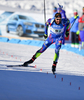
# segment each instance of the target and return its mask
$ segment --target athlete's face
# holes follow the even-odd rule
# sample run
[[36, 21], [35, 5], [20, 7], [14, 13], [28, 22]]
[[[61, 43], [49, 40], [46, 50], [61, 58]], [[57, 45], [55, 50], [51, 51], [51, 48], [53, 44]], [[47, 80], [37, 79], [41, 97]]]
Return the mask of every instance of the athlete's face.
[[77, 16], [77, 13], [74, 13], [74, 16]]
[[53, 10], [53, 12], [56, 12], [58, 10]]
[[60, 13], [62, 12], [62, 9], [57, 9], [57, 12]]
[[61, 22], [61, 18], [59, 17], [57, 18], [55, 18], [55, 20], [56, 24], [60, 24]]
[[84, 12], [84, 7], [83, 9], [83, 14]]

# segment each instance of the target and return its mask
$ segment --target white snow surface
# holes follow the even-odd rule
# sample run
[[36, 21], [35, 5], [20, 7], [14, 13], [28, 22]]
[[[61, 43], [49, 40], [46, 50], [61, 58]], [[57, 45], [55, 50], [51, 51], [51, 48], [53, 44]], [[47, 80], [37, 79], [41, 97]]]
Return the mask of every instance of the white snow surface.
[[[71, 52], [69, 52], [65, 50], [60, 50], [60, 55], [56, 70], [56, 74], [54, 75], [53, 75], [51, 70], [54, 54], [54, 49], [49, 48], [39, 57], [38, 57], [32, 65], [36, 65], [36, 68], [20, 67], [11, 67], [9, 68], [5, 66], [10, 65], [16, 65], [21, 64], [26, 61], [30, 59], [40, 47], [25, 45], [20, 44], [16, 44], [0, 42], [0, 100], [84, 100], [84, 57]], [[63, 82], [62, 80], [63, 78]]]

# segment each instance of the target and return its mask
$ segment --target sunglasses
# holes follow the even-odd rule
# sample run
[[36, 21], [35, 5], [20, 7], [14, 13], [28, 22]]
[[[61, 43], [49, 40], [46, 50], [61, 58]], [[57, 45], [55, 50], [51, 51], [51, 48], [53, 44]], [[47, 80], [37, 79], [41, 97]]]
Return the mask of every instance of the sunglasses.
[[61, 20], [61, 18], [58, 19], [57, 17], [56, 20]]

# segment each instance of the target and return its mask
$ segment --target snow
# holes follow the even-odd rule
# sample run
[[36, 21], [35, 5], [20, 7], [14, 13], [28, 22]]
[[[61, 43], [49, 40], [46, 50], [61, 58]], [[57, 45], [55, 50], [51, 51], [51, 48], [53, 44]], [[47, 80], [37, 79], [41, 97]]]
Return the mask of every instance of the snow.
[[[5, 67], [8, 65], [15, 64], [13, 65], [21, 64], [26, 61], [30, 59], [40, 47], [27, 45], [18, 44], [14, 44], [10, 43], [0, 42], [0, 100], [84, 100], [84, 57], [75, 53], [64, 50], [60, 50], [60, 55], [56, 70], [56, 74], [54, 75], [53, 75], [51, 70], [54, 54], [54, 49], [49, 48], [38, 58], [35, 61], [32, 65], [36, 65], [36, 68], [17, 67], [9, 68]], [[30, 1], [25, 0], [20, 2], [15, 0], [13, 2], [8, 0], [7, 1], [7, 2], [4, 0], [0, 0], [0, 4], [7, 5], [17, 7], [21, 7], [21, 9], [24, 9], [32, 11], [32, 9], [30, 10], [31, 7], [35, 8], [34, 10], [36, 11], [36, 9], [41, 13], [23, 13], [32, 16], [37, 20], [40, 22], [44, 22], [43, 9], [43, 0], [40, 0], [40, 2], [33, 0], [28, 0]], [[59, 0], [59, 3], [63, 4], [64, 8], [66, 11], [68, 17], [72, 16], [74, 10], [76, 6], [81, 16], [81, 11], [83, 4], [83, 0], [78, 1], [76, 0], [69, 0], [71, 1], [65, 0]], [[52, 10], [53, 5], [57, 5], [57, 1], [56, 0], [52, 0], [47, 3], [46, 4], [47, 10], [47, 14], [46, 18], [48, 18], [52, 17]], [[4, 11], [0, 11], [1, 14]], [[5, 29], [4, 28], [3, 25], [1, 28]], [[4, 33], [3, 31], [4, 35], [6, 35], [5, 31]], [[11, 5], [10, 4], [10, 2], [12, 2]], [[48, 6], [48, 5], [52, 5], [52, 6]], [[7, 35], [10, 36], [10, 35], [11, 34]], [[53, 2], [56, 1], [55, 3]], [[26, 6], [29, 5], [28, 7]]]
[[[69, 52], [65, 50], [61, 50], [60, 52], [60, 56], [59, 61], [57, 65], [57, 72], [56, 76], [52, 74], [51, 69], [53, 59], [54, 55], [54, 49], [49, 48], [38, 58], [36, 60], [32, 65], [36, 65], [36, 68], [17, 67], [7, 68], [6, 65], [10, 65], [12, 64], [14, 65], [21, 64], [25, 61], [29, 60], [35, 53], [40, 47], [34, 46], [25, 45], [19, 44], [6, 43], [0, 42], [0, 77], [0, 99], [3, 100], [57, 100], [84, 100], [84, 57], [71, 52]], [[63, 77], [63, 82], [62, 80]], [[71, 82], [71, 86], [70, 84]]]

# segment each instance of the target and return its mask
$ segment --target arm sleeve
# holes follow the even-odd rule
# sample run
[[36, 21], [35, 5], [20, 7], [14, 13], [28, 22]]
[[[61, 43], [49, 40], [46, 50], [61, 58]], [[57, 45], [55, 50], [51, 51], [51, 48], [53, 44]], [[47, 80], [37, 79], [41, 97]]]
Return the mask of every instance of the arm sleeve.
[[66, 30], [69, 31], [70, 29], [70, 23], [69, 19], [67, 19]]
[[49, 18], [45, 24], [45, 35], [48, 35], [48, 28], [50, 24], [51, 18], [50, 19]]
[[79, 25], [79, 21], [78, 23], [79, 17], [77, 20], [77, 31], [79, 31], [79, 26], [78, 28]]
[[66, 18], [66, 14], [64, 13], [66, 13], [63, 9], [61, 14], [62, 16], [62, 18]]
[[83, 20], [81, 16], [78, 21], [79, 23], [79, 27], [78, 25], [79, 29], [80, 30], [84, 30], [84, 18]]
[[65, 27], [66, 24], [66, 29], [68, 29], [70, 25], [70, 23], [69, 19], [65, 18], [67, 19], [62, 19], [62, 23]]

